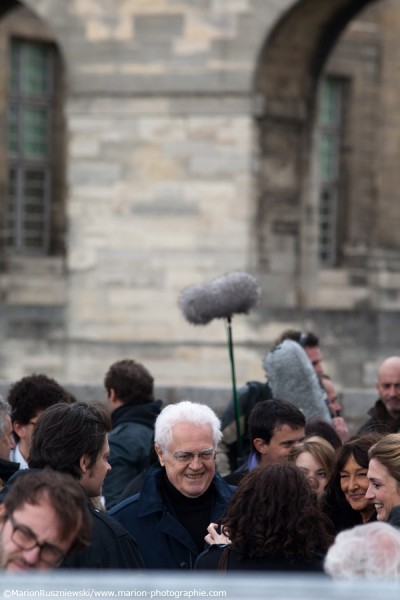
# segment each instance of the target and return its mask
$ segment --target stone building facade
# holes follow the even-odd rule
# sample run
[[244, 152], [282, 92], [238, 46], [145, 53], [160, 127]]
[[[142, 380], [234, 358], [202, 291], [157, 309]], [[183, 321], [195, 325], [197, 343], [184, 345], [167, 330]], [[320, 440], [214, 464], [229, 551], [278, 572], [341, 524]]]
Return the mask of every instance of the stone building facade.
[[[397, 0], [67, 0], [3, 0], [0, 11], [0, 48], [1, 74], [0, 119], [5, 134], [0, 145], [1, 232], [0, 315], [0, 378], [11, 380], [30, 372], [44, 371], [62, 381], [99, 382], [111, 361], [130, 355], [145, 363], [161, 385], [227, 386], [230, 380], [224, 323], [217, 320], [204, 327], [192, 327], [181, 315], [176, 301], [182, 289], [235, 269], [255, 274], [263, 290], [260, 305], [247, 316], [234, 317], [237, 381], [262, 378], [261, 358], [282, 330], [290, 326], [320, 333], [327, 366], [332, 377], [345, 386], [369, 386], [378, 359], [398, 351], [400, 339], [400, 205], [396, 199], [399, 187], [400, 75], [396, 62], [400, 49], [400, 7]], [[330, 80], [326, 102], [340, 118], [324, 129], [321, 124], [321, 82]], [[322, 229], [321, 197], [329, 210], [332, 196], [336, 208]], [[327, 263], [320, 252], [321, 234], [330, 243]], [[41, 83], [40, 91], [29, 81], [31, 71]], [[333, 177], [322, 182], [322, 162]], [[25, 202], [24, 191], [45, 204]]]

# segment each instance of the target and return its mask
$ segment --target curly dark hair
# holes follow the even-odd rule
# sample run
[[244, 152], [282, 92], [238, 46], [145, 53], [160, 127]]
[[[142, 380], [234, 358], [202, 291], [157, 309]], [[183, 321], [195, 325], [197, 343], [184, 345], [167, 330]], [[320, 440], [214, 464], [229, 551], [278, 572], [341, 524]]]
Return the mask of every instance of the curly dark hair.
[[154, 379], [147, 369], [142, 365], [130, 359], [124, 359], [111, 365], [105, 377], [104, 385], [108, 393], [113, 389], [117, 398], [125, 404], [134, 405], [147, 403], [153, 401], [154, 397]]
[[232, 547], [242, 559], [249, 558], [282, 556], [290, 560], [297, 559], [311, 560], [326, 551], [332, 541], [330, 533], [331, 525], [329, 520], [320, 510], [317, 497], [311, 488], [305, 474], [293, 464], [276, 464], [265, 467], [258, 467], [243, 478], [228, 508], [227, 514], [222, 520], [223, 531], [229, 536], [232, 542]]
[[74, 396], [64, 388], [55, 380], [44, 374], [32, 374], [22, 378], [14, 383], [11, 387], [8, 393], [7, 400], [11, 407], [11, 418], [13, 422], [17, 421], [23, 425], [26, 425], [37, 415], [38, 411], [42, 411], [51, 406], [62, 402], [72, 404], [75, 400]]

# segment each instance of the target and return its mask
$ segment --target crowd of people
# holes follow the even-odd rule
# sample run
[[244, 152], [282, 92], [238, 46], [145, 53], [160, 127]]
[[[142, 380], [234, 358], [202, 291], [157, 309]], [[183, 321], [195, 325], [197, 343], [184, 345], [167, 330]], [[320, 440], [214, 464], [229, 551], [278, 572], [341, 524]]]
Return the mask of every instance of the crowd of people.
[[31, 374], [12, 384], [6, 399], [0, 397], [0, 568], [11, 572], [33, 569], [96, 569], [320, 572], [334, 578], [400, 579], [400, 357], [390, 357], [380, 364], [377, 375], [378, 398], [365, 424], [351, 438], [331, 379], [324, 371], [318, 336], [290, 329], [282, 334], [264, 360], [266, 382], [249, 382], [238, 390], [237, 405], [230, 401], [220, 420], [209, 406], [185, 400], [164, 406], [154, 395], [154, 378], [142, 364], [130, 359], [117, 361], [108, 368], [104, 381], [105, 401], [87, 403], [77, 399], [60, 384], [44, 374]]

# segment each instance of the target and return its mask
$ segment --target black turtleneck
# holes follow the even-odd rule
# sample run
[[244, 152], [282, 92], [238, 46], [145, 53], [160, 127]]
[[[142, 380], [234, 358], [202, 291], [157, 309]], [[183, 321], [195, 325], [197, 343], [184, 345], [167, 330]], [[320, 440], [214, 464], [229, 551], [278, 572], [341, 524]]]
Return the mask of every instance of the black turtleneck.
[[200, 553], [204, 550], [205, 543], [204, 538], [207, 533], [207, 528], [210, 523], [214, 494], [214, 490], [212, 484], [201, 496], [194, 498], [189, 498], [178, 491], [170, 482], [164, 469], [163, 477], [161, 479], [161, 490], [169, 509], [188, 532], [194, 541]]

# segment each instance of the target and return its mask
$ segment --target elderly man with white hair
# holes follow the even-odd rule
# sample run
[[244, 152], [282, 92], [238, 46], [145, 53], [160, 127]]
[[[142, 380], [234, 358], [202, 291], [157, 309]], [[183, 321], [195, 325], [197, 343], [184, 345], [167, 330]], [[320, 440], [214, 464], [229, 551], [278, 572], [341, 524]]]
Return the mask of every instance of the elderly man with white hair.
[[144, 560], [147, 569], [193, 569], [197, 556], [204, 550], [204, 537], [210, 522], [218, 522], [224, 513], [234, 489], [226, 483], [215, 470], [216, 449], [221, 438], [220, 421], [208, 406], [187, 401], [169, 405], [162, 410], [155, 423], [155, 448], [160, 463], [147, 470], [141, 493], [125, 500], [113, 508], [109, 513], [116, 519], [134, 536]]
[[400, 581], [400, 530], [384, 522], [373, 522], [354, 527], [338, 534], [333, 545], [329, 549], [324, 562], [324, 571], [334, 579], [344, 579], [361, 578], [369, 580], [385, 580]]

